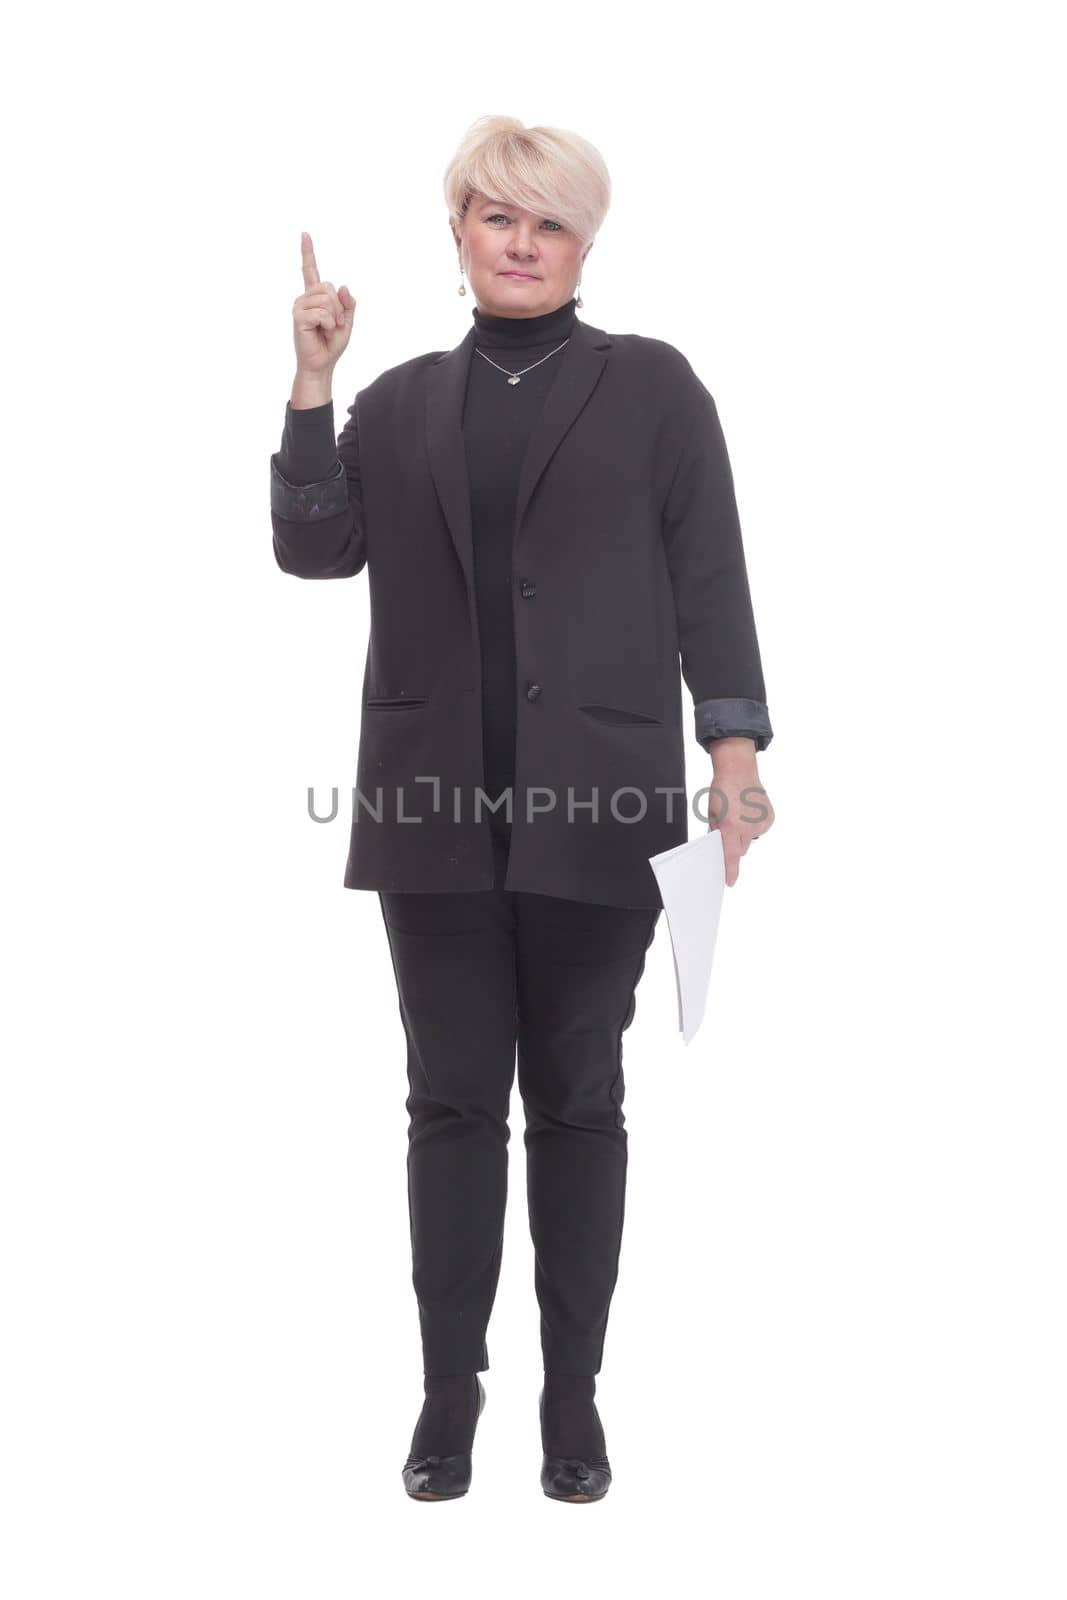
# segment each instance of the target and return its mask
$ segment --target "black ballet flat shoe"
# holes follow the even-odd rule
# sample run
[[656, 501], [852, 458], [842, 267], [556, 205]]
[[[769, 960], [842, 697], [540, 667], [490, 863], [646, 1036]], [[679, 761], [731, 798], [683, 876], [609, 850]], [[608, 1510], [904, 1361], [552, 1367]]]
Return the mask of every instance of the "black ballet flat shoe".
[[[545, 1496], [573, 1503], [587, 1503], [601, 1499], [606, 1495], [612, 1479], [612, 1473], [608, 1457], [604, 1454], [595, 1454], [580, 1458], [569, 1458], [555, 1455], [544, 1451], [540, 1479]], [[545, 1389], [542, 1388], [539, 1401], [543, 1444], [545, 1415]], [[602, 1445], [603, 1435], [594, 1408], [594, 1416]]]
[[[435, 1501], [459, 1498], [468, 1492], [472, 1478], [472, 1451], [447, 1456], [431, 1455], [420, 1456], [410, 1454], [402, 1470], [405, 1489], [410, 1498], [423, 1501]], [[477, 1416], [480, 1417], [486, 1401], [486, 1392], [480, 1378], [476, 1377], [479, 1399]]]
[[613, 1477], [607, 1456], [591, 1457], [587, 1459], [558, 1457], [545, 1453], [543, 1459], [540, 1480], [545, 1495], [555, 1499], [575, 1503], [586, 1503], [602, 1499], [606, 1494]]

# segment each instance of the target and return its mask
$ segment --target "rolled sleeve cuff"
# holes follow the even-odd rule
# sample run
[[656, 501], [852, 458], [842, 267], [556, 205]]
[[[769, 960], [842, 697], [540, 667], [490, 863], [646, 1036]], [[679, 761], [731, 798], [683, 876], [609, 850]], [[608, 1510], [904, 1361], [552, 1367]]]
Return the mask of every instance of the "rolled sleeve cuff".
[[347, 481], [343, 464], [338, 462], [336, 472], [326, 479], [303, 485], [293, 485], [282, 475], [276, 454], [271, 456], [271, 509], [278, 517], [291, 522], [311, 522], [334, 516], [344, 510], [348, 503]]
[[765, 750], [773, 737], [767, 705], [762, 702], [745, 698], [719, 698], [695, 702], [694, 709], [696, 738], [706, 750], [712, 741], [728, 737], [746, 737], [754, 740], [757, 752]]

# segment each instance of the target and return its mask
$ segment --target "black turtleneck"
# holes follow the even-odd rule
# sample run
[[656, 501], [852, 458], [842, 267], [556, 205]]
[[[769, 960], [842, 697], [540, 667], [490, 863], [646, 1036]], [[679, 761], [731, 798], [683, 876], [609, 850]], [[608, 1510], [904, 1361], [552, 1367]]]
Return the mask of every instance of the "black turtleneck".
[[[462, 421], [470, 498], [483, 686], [483, 746], [487, 792], [495, 798], [515, 781], [516, 685], [513, 606], [537, 603], [521, 593], [524, 574], [512, 571], [512, 546], [519, 475], [531, 430], [557, 372], [563, 344], [575, 330], [576, 302], [574, 298], [552, 311], [534, 317], [508, 317], [472, 311], [476, 342], [470, 360]], [[317, 482], [331, 476], [338, 466], [332, 400], [321, 406], [294, 411], [288, 402], [277, 467], [293, 485]], [[499, 368], [524, 375], [515, 386]]]
[[[476, 344], [471, 356], [463, 415], [463, 429], [470, 493], [476, 593], [482, 662], [483, 735], [486, 790], [494, 798], [514, 783], [517, 679], [514, 640], [514, 607], [538, 603], [522, 593], [523, 573], [512, 571], [512, 546], [519, 476], [531, 430], [557, 372], [562, 349], [575, 327], [575, 299], [550, 312], [532, 317], [505, 317], [472, 310]], [[524, 375], [512, 386], [500, 368]]]

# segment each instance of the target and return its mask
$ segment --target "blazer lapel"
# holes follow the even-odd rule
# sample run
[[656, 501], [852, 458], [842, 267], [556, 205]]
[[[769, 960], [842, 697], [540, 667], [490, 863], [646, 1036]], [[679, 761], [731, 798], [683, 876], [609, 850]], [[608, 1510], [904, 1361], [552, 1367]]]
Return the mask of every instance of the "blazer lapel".
[[[474, 606], [473, 540], [470, 511], [470, 494], [462, 426], [462, 409], [477, 330], [473, 325], [459, 344], [429, 365], [426, 404], [426, 433], [429, 463], [439, 498], [465, 577], [472, 610]], [[534, 490], [553, 455], [581, 411], [601, 376], [611, 344], [608, 334], [576, 319], [574, 332], [558, 358], [559, 366], [531, 433], [522, 464], [517, 493], [515, 531], [517, 535]]]

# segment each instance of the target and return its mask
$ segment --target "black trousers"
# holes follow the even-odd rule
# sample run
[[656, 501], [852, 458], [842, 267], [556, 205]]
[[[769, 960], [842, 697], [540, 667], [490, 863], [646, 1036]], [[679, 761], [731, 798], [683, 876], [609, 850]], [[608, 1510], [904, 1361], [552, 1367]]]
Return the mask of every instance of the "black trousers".
[[623, 1104], [622, 1035], [634, 1018], [637, 988], [660, 911], [585, 903], [503, 889], [510, 824], [494, 818], [495, 888], [465, 893], [379, 892], [407, 1043], [408, 1189], [414, 1287], [418, 1304], [425, 1373], [439, 1375], [488, 1369], [487, 1331], [501, 1264], [508, 1173], [509, 1105], [517, 1065], [524, 1108], [527, 1192], [545, 1372], [588, 1375], [600, 1372], [609, 1308], [619, 1271], [628, 1153]]

